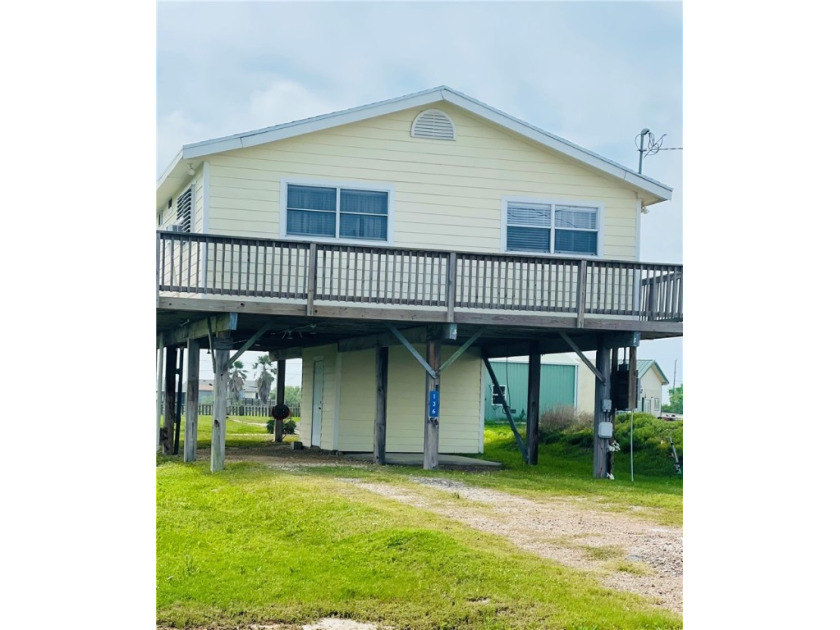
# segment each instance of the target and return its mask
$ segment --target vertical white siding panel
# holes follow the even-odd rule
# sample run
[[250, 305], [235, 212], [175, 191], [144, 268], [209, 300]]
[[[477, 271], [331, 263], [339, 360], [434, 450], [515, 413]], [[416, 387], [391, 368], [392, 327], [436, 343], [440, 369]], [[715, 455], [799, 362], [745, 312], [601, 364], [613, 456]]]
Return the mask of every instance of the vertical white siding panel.
[[307, 447], [311, 445], [314, 365], [315, 359], [322, 359], [324, 367], [323, 404], [321, 419], [321, 449], [331, 450], [333, 442], [332, 427], [333, 427], [332, 416], [336, 408], [336, 350], [334, 344], [303, 349], [300, 421], [299, 429], [302, 443]]

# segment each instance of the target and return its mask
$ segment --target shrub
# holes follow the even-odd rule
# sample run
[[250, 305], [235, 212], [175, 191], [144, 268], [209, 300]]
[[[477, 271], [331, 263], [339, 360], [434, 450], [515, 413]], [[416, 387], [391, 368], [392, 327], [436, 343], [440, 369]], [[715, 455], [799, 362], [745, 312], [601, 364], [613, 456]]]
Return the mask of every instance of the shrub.
[[591, 430], [593, 418], [592, 413], [576, 413], [573, 406], [554, 406], [540, 416], [540, 436], [539, 440], [541, 443], [552, 444], [571, 434], [581, 433], [585, 436], [587, 428], [591, 437]]
[[[283, 435], [290, 435], [295, 433], [297, 427], [297, 423], [291, 419], [287, 419], [283, 424]], [[275, 420], [272, 418], [267, 421], [266, 426], [267, 432], [273, 434], [274, 430]]]
[[[682, 469], [684, 465], [683, 454], [683, 421], [665, 421], [646, 413], [633, 413], [633, 448], [635, 453], [650, 453], [656, 459], [663, 461], [669, 460], [673, 463], [673, 456], [671, 450], [671, 438]], [[617, 414], [615, 425], [615, 438], [620, 444], [622, 451], [629, 452], [630, 444], [630, 413]]]
[[539, 420], [541, 430], [550, 433], [567, 429], [577, 422], [577, 418], [574, 407], [566, 405], [567, 406], [555, 406], [551, 408], [542, 415]]

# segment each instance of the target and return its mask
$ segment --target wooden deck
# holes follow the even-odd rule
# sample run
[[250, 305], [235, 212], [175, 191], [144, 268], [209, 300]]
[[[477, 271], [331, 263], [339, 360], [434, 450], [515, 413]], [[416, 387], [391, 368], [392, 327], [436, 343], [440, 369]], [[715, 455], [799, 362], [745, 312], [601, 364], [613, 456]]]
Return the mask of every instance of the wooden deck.
[[157, 231], [156, 237], [158, 310], [229, 313], [306, 318], [358, 319], [538, 328], [638, 331], [654, 336], [682, 336], [683, 298], [683, 265], [587, 259], [538, 255], [493, 254], [330, 244]]
[[[209, 348], [214, 357], [215, 391], [226, 391], [229, 363], [247, 351], [268, 352], [279, 368], [277, 391], [283, 391], [286, 359], [303, 357], [304, 349], [335, 344], [338, 354], [376, 348], [376, 427], [385, 427], [388, 346], [404, 345], [425, 369], [424, 469], [438, 468], [438, 418], [431, 410], [432, 393], [439, 390], [441, 371], [468, 350], [484, 359], [529, 355], [527, 463], [537, 464], [539, 367], [542, 354], [576, 352], [596, 375], [594, 428], [613, 417], [603, 404], [611, 399], [611, 364], [617, 368], [619, 352], [624, 349], [635, 366], [635, 349], [642, 339], [682, 336], [683, 268], [676, 265], [536, 255], [493, 254], [247, 238], [157, 231], [156, 238], [157, 344], [159, 350], [159, 390], [164, 390], [165, 430], [162, 440], [165, 452], [171, 452], [175, 411], [175, 351], [187, 344], [190, 378], [196, 400], [199, 348]], [[215, 408], [210, 471], [224, 468], [225, 407], [220, 402]], [[595, 438], [593, 475], [601, 478], [607, 474], [607, 438]], [[375, 428], [373, 450], [379, 463], [385, 461], [385, 429]], [[441, 344], [458, 346], [449, 359], [441, 364]], [[198, 416], [188, 397], [188, 427]], [[414, 349], [417, 344], [426, 344], [426, 360]], [[585, 357], [585, 351], [596, 351], [596, 364]], [[155, 416], [159, 427], [161, 401]]]

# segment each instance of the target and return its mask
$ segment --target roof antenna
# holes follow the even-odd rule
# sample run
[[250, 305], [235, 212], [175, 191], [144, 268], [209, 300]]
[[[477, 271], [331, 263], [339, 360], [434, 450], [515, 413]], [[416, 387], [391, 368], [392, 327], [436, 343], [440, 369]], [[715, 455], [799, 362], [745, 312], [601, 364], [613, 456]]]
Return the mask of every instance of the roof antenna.
[[[654, 155], [659, 151], [664, 137], [668, 134], [664, 134], [657, 141], [653, 133], [648, 128], [644, 128], [637, 137], [637, 149], [639, 152], [639, 165], [638, 170], [639, 174], [642, 174], [642, 166], [643, 158], [647, 155]], [[647, 138], [648, 143], [647, 150], [645, 147], [645, 139]]]
[[[644, 156], [654, 155], [661, 150], [682, 150], [682, 147], [662, 148], [662, 143], [667, 134], [663, 134], [657, 141], [655, 134], [645, 127], [636, 138], [637, 149], [639, 153], [639, 162], [638, 173], [642, 175], [642, 164]], [[649, 145], [645, 148], [645, 139], [646, 137]]]

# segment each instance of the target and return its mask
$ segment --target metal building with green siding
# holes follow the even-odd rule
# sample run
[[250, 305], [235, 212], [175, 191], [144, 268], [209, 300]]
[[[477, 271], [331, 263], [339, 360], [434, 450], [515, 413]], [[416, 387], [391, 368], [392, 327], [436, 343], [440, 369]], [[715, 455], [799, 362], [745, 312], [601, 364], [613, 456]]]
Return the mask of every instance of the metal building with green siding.
[[[541, 367], [540, 388], [540, 415], [555, 406], [568, 406], [577, 407], [577, 387], [579, 366], [575, 364], [550, 364], [543, 363]], [[504, 390], [507, 402], [515, 419], [526, 413], [527, 399], [528, 366], [527, 358], [524, 362], [518, 357], [505, 361], [504, 359], [489, 361], [500, 385]], [[504, 408], [498, 400], [496, 405], [493, 399], [493, 387], [491, 379], [485, 374], [484, 408], [486, 420], [505, 420]]]

